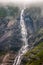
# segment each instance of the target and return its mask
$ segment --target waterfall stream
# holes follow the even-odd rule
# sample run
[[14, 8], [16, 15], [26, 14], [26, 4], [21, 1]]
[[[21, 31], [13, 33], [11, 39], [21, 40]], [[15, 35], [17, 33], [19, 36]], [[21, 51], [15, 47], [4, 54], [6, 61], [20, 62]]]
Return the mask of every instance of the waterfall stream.
[[20, 65], [22, 58], [22, 57], [28, 50], [28, 44], [27, 35], [27, 31], [24, 20], [23, 19], [24, 8], [21, 12], [20, 18], [20, 22], [21, 32], [22, 37], [23, 45], [19, 51], [18, 54], [15, 59], [13, 65]]

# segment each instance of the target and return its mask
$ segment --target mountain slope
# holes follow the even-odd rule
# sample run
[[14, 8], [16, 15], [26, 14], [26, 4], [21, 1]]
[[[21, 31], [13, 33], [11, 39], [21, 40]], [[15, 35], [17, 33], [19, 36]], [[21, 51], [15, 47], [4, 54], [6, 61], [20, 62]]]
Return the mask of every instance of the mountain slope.
[[21, 65], [43, 65], [43, 40], [40, 42], [39, 43], [36, 47], [29, 51], [25, 54], [22, 60]]

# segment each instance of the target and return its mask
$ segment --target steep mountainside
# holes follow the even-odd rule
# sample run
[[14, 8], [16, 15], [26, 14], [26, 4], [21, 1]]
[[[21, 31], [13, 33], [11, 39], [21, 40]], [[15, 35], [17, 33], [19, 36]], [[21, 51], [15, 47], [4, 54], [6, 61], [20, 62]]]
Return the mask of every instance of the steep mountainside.
[[39, 44], [31, 50], [27, 52], [24, 56], [22, 60], [21, 65], [43, 65], [43, 38], [39, 43], [38, 41]]

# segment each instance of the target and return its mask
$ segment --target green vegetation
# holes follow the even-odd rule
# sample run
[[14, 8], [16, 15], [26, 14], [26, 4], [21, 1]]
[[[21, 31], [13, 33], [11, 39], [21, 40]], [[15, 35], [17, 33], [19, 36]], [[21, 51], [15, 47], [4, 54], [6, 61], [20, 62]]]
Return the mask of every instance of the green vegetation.
[[7, 14], [6, 9], [2, 7], [0, 7], [0, 17], [5, 17]]
[[14, 17], [18, 15], [19, 9], [20, 8], [16, 7], [8, 6], [8, 11], [7, 15], [10, 16], [8, 15], [13, 16], [14, 16]]
[[0, 51], [0, 56], [4, 55], [8, 52], [5, 51]]
[[12, 16], [17, 17], [19, 13], [20, 12], [18, 7], [8, 6], [6, 8], [4, 7], [0, 7], [0, 17]]
[[42, 42], [37, 45], [39, 46], [37, 46], [33, 49], [27, 52], [24, 56], [24, 59], [26, 59], [22, 61], [23, 63], [23, 65], [43, 65], [43, 42]]

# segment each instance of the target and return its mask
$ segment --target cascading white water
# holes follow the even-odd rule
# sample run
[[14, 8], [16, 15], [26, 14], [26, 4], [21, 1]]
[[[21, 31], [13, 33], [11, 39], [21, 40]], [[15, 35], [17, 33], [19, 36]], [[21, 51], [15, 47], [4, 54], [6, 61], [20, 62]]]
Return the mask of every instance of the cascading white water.
[[18, 54], [15, 59], [13, 65], [20, 65], [21, 60], [23, 55], [28, 51], [28, 45], [27, 36], [27, 32], [24, 20], [23, 19], [24, 8], [21, 12], [20, 22], [21, 32], [22, 36], [23, 44], [22, 48], [19, 50]]

